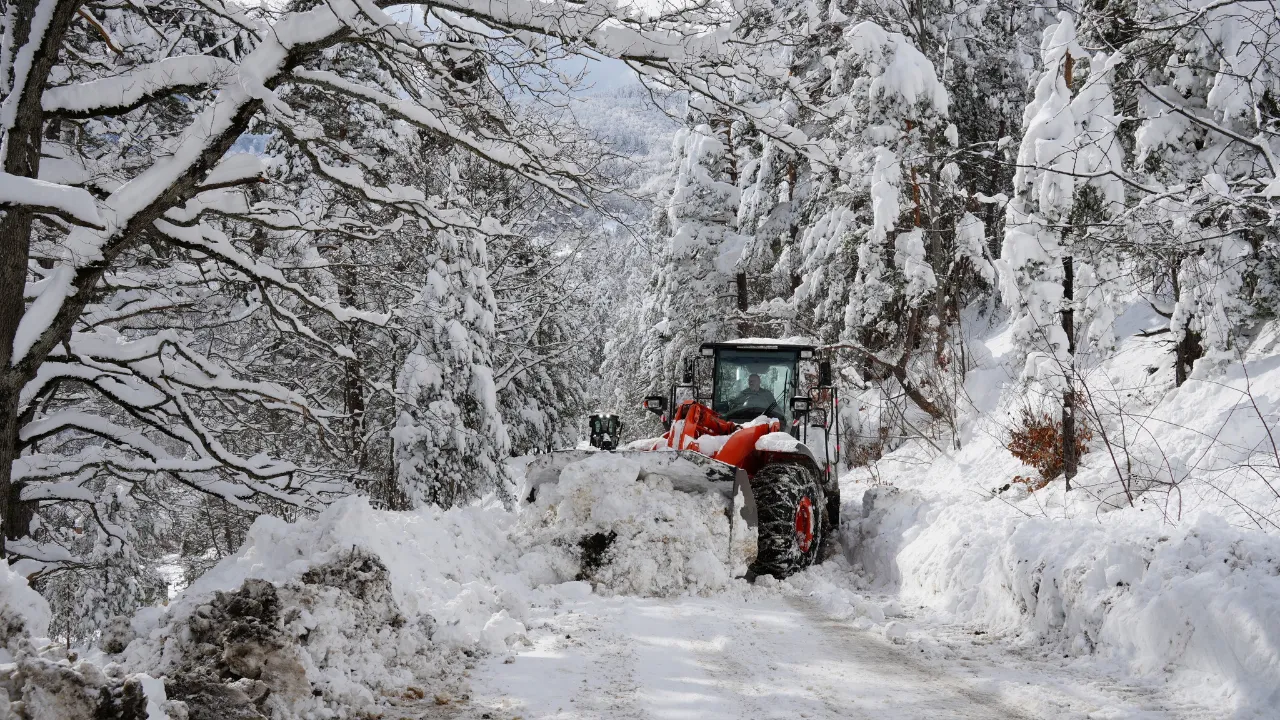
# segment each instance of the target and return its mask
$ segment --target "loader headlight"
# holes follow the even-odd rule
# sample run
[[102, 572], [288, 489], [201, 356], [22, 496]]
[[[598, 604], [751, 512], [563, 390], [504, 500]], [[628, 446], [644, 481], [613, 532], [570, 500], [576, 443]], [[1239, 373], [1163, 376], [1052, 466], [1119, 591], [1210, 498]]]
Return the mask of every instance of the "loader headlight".
[[811, 402], [810, 398], [802, 396], [796, 396], [791, 399], [791, 408], [794, 413], [798, 414], [809, 413], [811, 406]]
[[661, 415], [666, 409], [666, 398], [662, 396], [650, 396], [645, 398], [643, 405], [644, 409]]

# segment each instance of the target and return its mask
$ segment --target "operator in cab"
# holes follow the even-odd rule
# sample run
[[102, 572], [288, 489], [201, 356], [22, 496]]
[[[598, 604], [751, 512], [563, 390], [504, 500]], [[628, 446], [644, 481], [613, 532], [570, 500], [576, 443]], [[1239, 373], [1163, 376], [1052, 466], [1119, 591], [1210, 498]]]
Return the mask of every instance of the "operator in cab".
[[760, 375], [753, 373], [748, 377], [748, 387], [730, 401], [730, 408], [735, 409], [759, 409], [762, 413], [772, 408], [776, 403], [776, 399], [770, 391], [762, 387]]

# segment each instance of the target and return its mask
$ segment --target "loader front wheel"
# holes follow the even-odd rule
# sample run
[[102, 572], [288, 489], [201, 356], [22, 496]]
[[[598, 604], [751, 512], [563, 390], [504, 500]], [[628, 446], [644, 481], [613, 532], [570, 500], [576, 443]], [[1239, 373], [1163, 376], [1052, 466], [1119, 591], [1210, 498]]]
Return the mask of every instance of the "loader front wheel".
[[749, 576], [769, 574], [781, 579], [817, 562], [824, 538], [826, 503], [821, 485], [811, 471], [799, 465], [781, 463], [765, 466], [751, 479], [759, 518], [758, 530], [757, 557], [749, 569]]

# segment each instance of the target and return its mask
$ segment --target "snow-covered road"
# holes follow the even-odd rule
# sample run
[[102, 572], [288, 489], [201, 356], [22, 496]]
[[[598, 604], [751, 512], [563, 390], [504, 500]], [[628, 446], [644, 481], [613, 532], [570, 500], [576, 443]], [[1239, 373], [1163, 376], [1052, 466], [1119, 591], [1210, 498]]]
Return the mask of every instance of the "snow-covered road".
[[1175, 709], [1148, 690], [1114, 685], [1097, 675], [1074, 673], [1014, 654], [976, 637], [935, 637], [942, 631], [905, 620], [912, 633], [934, 632], [928, 642], [890, 643], [882, 630], [857, 630], [850, 622], [830, 620], [807, 598], [782, 593], [748, 597], [729, 593], [711, 598], [644, 599], [587, 597], [570, 603], [532, 623], [532, 646], [511, 658], [490, 658], [475, 668], [472, 701], [451, 709], [454, 717], [503, 719], [707, 719], [783, 718], [907, 720], [1061, 718], [1181, 718], [1202, 716], [1188, 708]]

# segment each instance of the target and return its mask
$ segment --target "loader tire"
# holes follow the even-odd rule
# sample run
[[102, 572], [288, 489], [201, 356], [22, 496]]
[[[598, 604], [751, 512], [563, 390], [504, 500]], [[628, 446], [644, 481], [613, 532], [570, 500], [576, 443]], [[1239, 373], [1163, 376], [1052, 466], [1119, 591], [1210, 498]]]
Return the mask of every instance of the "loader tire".
[[821, 484], [811, 471], [799, 465], [781, 463], [765, 466], [751, 478], [759, 519], [758, 528], [757, 557], [749, 569], [749, 576], [772, 575], [780, 580], [818, 562], [824, 539], [826, 504]]

